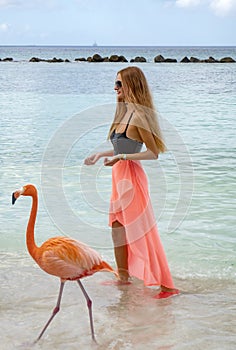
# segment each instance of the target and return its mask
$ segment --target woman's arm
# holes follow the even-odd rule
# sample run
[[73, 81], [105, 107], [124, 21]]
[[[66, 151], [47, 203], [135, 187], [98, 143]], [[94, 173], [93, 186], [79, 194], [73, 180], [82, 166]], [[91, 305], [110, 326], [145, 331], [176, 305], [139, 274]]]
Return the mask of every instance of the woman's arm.
[[98, 152], [94, 154], [93, 154], [85, 159], [84, 162], [85, 165], [94, 165], [100, 158], [105, 157], [112, 157], [114, 155], [114, 151], [113, 150], [109, 150], [107, 151], [102, 152]]
[[120, 154], [116, 155], [109, 159], [107, 158], [104, 159], [104, 165], [106, 166], [110, 166], [114, 165], [117, 161], [122, 160], [149, 160], [156, 159], [158, 158], [158, 154], [154, 154], [150, 149], [146, 149], [148, 150], [142, 152], [130, 154]]

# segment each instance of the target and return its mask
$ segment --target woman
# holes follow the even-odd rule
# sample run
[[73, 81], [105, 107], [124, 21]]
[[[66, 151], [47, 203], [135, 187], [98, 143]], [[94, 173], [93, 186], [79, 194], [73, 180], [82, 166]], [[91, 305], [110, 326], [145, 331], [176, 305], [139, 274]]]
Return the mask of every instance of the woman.
[[[93, 165], [103, 156], [105, 166], [112, 166], [112, 190], [109, 219], [109, 224], [112, 228], [112, 235], [114, 246], [114, 251], [119, 275], [120, 283], [129, 283], [129, 277], [133, 276], [143, 280], [145, 285], [155, 285], [160, 286], [160, 292], [155, 298], [165, 298], [180, 293], [174, 286], [162, 244], [159, 237], [148, 190], [147, 179], [139, 160], [157, 159], [160, 152], [165, 152], [165, 147], [158, 124], [157, 118], [152, 99], [146, 79], [142, 71], [137, 67], [128, 67], [118, 72], [114, 88], [117, 94], [117, 104], [115, 116], [109, 132], [109, 137], [113, 145], [113, 150], [94, 154], [85, 159], [85, 165]], [[141, 151], [144, 143], [146, 150]]]

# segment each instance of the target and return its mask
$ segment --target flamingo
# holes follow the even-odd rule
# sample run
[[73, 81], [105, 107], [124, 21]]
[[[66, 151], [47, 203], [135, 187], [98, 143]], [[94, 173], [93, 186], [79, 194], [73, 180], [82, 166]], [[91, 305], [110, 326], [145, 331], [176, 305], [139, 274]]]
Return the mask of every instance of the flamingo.
[[34, 230], [38, 206], [38, 196], [36, 187], [31, 184], [27, 184], [12, 194], [12, 205], [21, 195], [32, 197], [32, 205], [26, 233], [26, 242], [28, 251], [31, 256], [36, 262], [40, 268], [49, 274], [56, 276], [60, 278], [60, 287], [57, 302], [51, 316], [45, 325], [35, 342], [36, 342], [41, 338], [51, 322], [60, 309], [61, 300], [64, 287], [66, 281], [76, 281], [79, 285], [86, 299], [89, 315], [92, 340], [96, 342], [94, 330], [92, 311], [92, 302], [80, 280], [85, 277], [100, 271], [106, 271], [114, 273], [116, 277], [118, 277], [117, 273], [110, 265], [105, 262], [97, 252], [85, 244], [71, 238], [63, 236], [50, 238], [39, 247], [35, 243]]

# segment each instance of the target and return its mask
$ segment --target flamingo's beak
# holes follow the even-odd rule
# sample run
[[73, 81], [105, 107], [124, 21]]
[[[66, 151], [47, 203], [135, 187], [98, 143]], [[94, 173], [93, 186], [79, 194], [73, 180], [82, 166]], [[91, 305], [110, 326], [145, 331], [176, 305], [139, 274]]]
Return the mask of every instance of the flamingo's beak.
[[12, 193], [12, 205], [14, 205], [17, 198], [15, 197], [15, 193]]
[[12, 193], [12, 205], [14, 205], [16, 201], [20, 196], [21, 195], [24, 193], [24, 187], [20, 188], [22, 189], [16, 191]]

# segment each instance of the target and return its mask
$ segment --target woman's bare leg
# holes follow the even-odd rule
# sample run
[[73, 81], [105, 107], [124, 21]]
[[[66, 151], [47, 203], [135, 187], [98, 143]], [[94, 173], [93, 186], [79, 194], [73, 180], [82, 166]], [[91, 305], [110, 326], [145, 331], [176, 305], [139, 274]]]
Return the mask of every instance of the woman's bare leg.
[[117, 266], [120, 279], [123, 282], [127, 282], [129, 277], [128, 268], [128, 252], [126, 240], [126, 235], [124, 226], [122, 225], [117, 221], [114, 221], [112, 225], [112, 236], [114, 247], [114, 252]]

